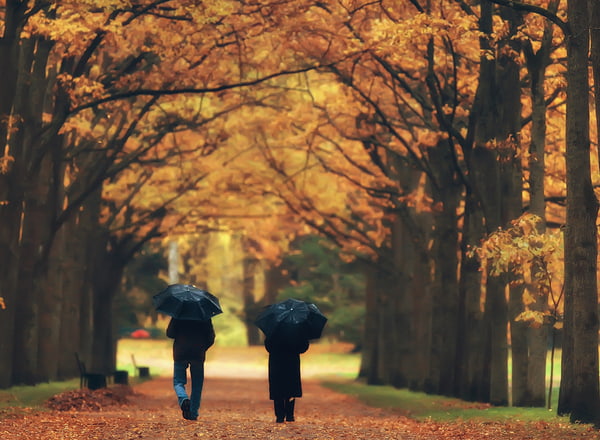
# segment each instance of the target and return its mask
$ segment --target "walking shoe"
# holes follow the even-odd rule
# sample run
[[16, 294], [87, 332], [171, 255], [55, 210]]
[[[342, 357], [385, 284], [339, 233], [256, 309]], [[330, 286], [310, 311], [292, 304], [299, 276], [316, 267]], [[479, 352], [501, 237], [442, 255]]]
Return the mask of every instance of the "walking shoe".
[[191, 411], [190, 406], [191, 408], [191, 404], [190, 399], [184, 399], [181, 404], [181, 407], [183, 418], [188, 420], [192, 420]]

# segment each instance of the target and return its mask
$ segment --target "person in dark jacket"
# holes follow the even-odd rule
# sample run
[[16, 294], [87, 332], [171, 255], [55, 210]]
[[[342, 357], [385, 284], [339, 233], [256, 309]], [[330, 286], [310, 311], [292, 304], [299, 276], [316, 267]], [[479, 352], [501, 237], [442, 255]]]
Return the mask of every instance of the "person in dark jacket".
[[277, 423], [290, 422], [294, 421], [295, 398], [302, 397], [301, 372], [300, 369], [300, 354], [306, 352], [309, 347], [309, 343], [308, 339], [294, 341], [290, 340], [286, 341], [279, 339], [275, 336], [265, 339], [265, 348], [269, 352], [268, 369], [269, 391], [270, 398], [274, 403], [274, 410]]
[[[174, 364], [173, 385], [183, 417], [188, 420], [197, 420], [199, 410], [204, 379], [204, 365], [206, 351], [214, 344], [215, 334], [212, 321], [182, 320], [172, 318], [168, 325], [166, 333], [168, 337], [174, 339], [173, 346], [173, 356]], [[191, 382], [191, 392], [189, 396], [186, 391], [187, 375], [188, 366], [190, 370]]]

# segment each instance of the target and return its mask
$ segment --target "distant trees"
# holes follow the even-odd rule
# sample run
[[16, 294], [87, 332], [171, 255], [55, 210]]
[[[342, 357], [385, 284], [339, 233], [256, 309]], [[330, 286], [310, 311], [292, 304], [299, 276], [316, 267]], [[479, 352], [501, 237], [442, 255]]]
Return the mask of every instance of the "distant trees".
[[288, 254], [284, 256], [283, 261], [279, 268], [286, 273], [292, 284], [280, 290], [277, 299], [294, 298], [317, 304], [319, 308], [328, 318], [324, 336], [329, 336], [341, 341], [353, 343], [357, 349], [363, 344], [364, 329], [361, 325], [364, 321], [364, 299], [365, 285], [362, 271], [356, 269], [359, 263], [347, 263], [340, 259], [339, 250], [332, 246], [318, 236], [301, 237], [292, 243]]

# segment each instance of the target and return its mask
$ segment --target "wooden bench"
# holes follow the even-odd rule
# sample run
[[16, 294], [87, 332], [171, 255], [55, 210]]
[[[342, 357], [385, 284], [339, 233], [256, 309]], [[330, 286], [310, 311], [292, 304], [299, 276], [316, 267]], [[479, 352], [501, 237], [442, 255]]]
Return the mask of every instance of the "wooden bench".
[[85, 364], [79, 357], [78, 353], [74, 353], [80, 374], [80, 388], [87, 388], [93, 390], [107, 387], [107, 375], [99, 373], [91, 373], [87, 371]]
[[140, 378], [149, 378], [150, 376], [149, 366], [138, 366], [136, 362], [134, 354], [131, 354], [131, 357], [134, 368], [137, 370], [138, 376]]

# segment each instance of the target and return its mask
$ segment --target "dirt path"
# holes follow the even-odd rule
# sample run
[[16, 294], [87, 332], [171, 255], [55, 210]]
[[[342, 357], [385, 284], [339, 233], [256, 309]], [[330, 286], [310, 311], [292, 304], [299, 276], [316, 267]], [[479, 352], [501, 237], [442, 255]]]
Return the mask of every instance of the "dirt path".
[[422, 440], [445, 439], [587, 439], [598, 438], [595, 433], [576, 432], [567, 427], [561, 433], [544, 423], [533, 427], [516, 424], [511, 425], [495, 423], [477, 425], [461, 423], [441, 424], [415, 421], [390, 412], [365, 406], [349, 396], [342, 395], [322, 387], [314, 380], [304, 380], [304, 396], [297, 401], [296, 423], [275, 424], [271, 403], [268, 399], [267, 384], [265, 378], [243, 378], [206, 377], [199, 421], [189, 421], [182, 419], [171, 385], [171, 378], [157, 378], [136, 386], [126, 405], [119, 407], [110, 407], [100, 411], [32, 411], [0, 419], [0, 440], [75, 440], [194, 439], [240, 439], [285, 440], [290, 439], [317, 440], [356, 439], [364, 440], [383, 439]]
[[297, 400], [296, 423], [274, 424], [272, 402], [268, 400], [266, 379], [213, 378], [207, 377], [205, 383], [199, 421], [189, 421], [182, 419], [171, 385], [171, 378], [158, 378], [136, 386], [134, 395], [129, 397], [129, 404], [122, 407], [112, 407], [99, 412], [80, 411], [32, 413], [0, 421], [0, 438], [4, 440], [109, 439], [178, 439], [193, 438], [216, 439], [356, 439], [391, 438], [414, 439], [414, 434], [399, 435], [405, 431], [401, 418], [387, 416], [379, 410], [363, 406], [350, 397], [335, 393], [320, 386], [317, 382], [310, 380], [304, 381], [304, 397]]

